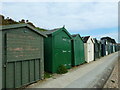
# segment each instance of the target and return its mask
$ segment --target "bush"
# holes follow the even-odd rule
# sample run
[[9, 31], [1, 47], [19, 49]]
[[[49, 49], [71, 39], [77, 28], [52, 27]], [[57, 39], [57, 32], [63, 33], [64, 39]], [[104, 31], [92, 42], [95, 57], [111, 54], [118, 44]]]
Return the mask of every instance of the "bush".
[[57, 73], [60, 74], [64, 74], [68, 72], [67, 68], [63, 65], [62, 65], [58, 67], [58, 69]]
[[52, 74], [47, 72], [44, 73], [44, 78], [51, 78], [52, 76]]

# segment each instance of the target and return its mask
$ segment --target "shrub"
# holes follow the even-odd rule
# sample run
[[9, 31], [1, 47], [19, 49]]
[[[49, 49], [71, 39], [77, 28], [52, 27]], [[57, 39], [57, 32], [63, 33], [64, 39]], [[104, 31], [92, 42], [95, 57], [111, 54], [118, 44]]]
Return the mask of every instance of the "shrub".
[[47, 72], [44, 73], [44, 78], [51, 78], [52, 76], [52, 74]]
[[62, 65], [58, 67], [57, 73], [60, 74], [64, 74], [68, 72], [67, 68], [63, 65]]

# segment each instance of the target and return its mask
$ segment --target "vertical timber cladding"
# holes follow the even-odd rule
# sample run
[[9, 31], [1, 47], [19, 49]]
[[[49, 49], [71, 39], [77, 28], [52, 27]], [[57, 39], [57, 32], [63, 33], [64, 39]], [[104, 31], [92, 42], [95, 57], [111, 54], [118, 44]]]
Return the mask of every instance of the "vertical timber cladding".
[[72, 35], [73, 39], [73, 44], [72, 42], [73, 48], [72, 46], [73, 51], [73, 55], [74, 53], [73, 58], [72, 65], [74, 66], [79, 65], [85, 63], [85, 59], [84, 50], [84, 43], [82, 39], [79, 34], [74, 34], [76, 35]]
[[44, 39], [44, 59], [45, 57], [44, 62], [44, 67], [45, 71], [50, 72], [52, 71], [52, 54], [53, 56], [52, 52], [53, 48], [52, 50], [52, 38], [53, 37], [49, 36], [48, 37]]
[[0, 31], [0, 90], [2, 89], [2, 31]]
[[104, 41], [102, 39], [101, 42], [101, 56], [105, 56], [106, 54], [106, 46]]
[[94, 59], [97, 60], [95, 59], [99, 58], [99, 50], [100, 52], [99, 48], [99, 44], [97, 39], [95, 37], [94, 40]]
[[49, 37], [45, 38], [45, 71], [53, 73], [56, 73], [58, 69], [59, 66], [63, 65], [67, 67], [68, 69], [71, 68], [71, 59], [72, 61], [71, 53], [72, 47], [71, 43], [72, 45], [71, 40], [72, 38], [68, 31], [63, 27], [63, 28], [56, 29], [47, 31], [45, 32], [47, 36]]
[[27, 27], [19, 27], [21, 28], [16, 28], [8, 30], [4, 30], [4, 32], [6, 35], [6, 41], [5, 39], [6, 45], [6, 58], [5, 67], [6, 73], [4, 77], [5, 83], [4, 88], [17, 88], [22, 86], [25, 85], [29, 84], [41, 79], [43, 75], [40, 75], [44, 72], [40, 70], [42, 69], [40, 68], [44, 68], [42, 64], [44, 64], [43, 61], [43, 37], [37, 33], [36, 33], [31, 29]]
[[100, 59], [102, 55], [101, 54], [102, 50], [101, 46], [101, 42], [99, 40], [99, 57]]
[[68, 69], [71, 68], [71, 58], [72, 60], [71, 53], [71, 46], [72, 48], [71, 43], [71, 38], [65, 33], [67, 32], [62, 31], [61, 32], [54, 36], [54, 43], [53, 41], [54, 45], [54, 56], [55, 54], [54, 59], [53, 65], [54, 67], [53, 66], [54, 69], [52, 70], [57, 71], [58, 67], [61, 65], [63, 65], [67, 67]]

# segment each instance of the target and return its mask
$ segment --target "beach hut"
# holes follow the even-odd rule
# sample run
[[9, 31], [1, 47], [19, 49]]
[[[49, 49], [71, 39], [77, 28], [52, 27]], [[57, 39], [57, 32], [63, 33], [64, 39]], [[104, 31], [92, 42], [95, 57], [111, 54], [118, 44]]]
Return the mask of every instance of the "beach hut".
[[111, 53], [113, 53], [113, 43], [110, 44], [111, 48]]
[[99, 52], [99, 57], [100, 59], [102, 55], [101, 54], [102, 50], [102, 46], [101, 41], [98, 41], [99, 47], [98, 46]]
[[105, 39], [101, 39], [102, 49], [102, 56], [104, 56], [108, 55], [109, 46], [107, 40]]
[[113, 54], [115, 51], [115, 44], [113, 44]]
[[94, 40], [94, 60], [95, 60], [100, 57], [99, 56], [100, 49], [98, 40], [96, 38], [92, 39]]
[[106, 47], [104, 43], [101, 42], [101, 55], [102, 57], [106, 55], [106, 51], [104, 50], [106, 50], [105, 46]]
[[82, 37], [84, 42], [84, 46], [85, 54], [85, 59], [87, 63], [88, 61], [88, 63], [94, 60], [94, 41], [92, 37], [90, 36], [85, 36], [87, 37]]
[[0, 86], [2, 86], [2, 88], [18, 88], [31, 83], [35, 82], [44, 78], [44, 62], [43, 49], [44, 51], [43, 43], [44, 37], [48, 37], [46, 35], [27, 24], [14, 24], [12, 25], [8, 25], [0, 26], [0, 45], [1, 43], [0, 47], [0, 51], [3, 51], [1, 52], [0, 53]]
[[79, 34], [75, 34], [71, 36], [73, 37], [72, 47], [73, 51], [72, 49], [73, 53], [72, 54], [73, 58], [72, 61], [72, 65], [75, 66], [85, 63], [85, 59], [84, 50], [84, 44], [83, 40]]
[[66, 27], [61, 27], [63, 28], [52, 29], [54, 30], [50, 30], [43, 32], [49, 37], [45, 38], [44, 42], [45, 48], [44, 53], [45, 51], [45, 70], [46, 72], [55, 73], [57, 72], [59, 67], [62, 65], [63, 65], [68, 69], [72, 68], [71, 67], [72, 57], [72, 38], [70, 34], [65, 28]]

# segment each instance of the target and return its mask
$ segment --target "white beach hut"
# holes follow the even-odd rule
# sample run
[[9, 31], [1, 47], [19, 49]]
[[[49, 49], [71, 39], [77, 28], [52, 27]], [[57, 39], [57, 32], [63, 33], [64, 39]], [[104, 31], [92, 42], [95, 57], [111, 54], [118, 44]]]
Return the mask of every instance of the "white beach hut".
[[94, 41], [92, 37], [90, 36], [85, 36], [87, 37], [82, 37], [84, 42], [84, 46], [85, 54], [85, 59], [87, 63], [88, 63], [94, 60]]

